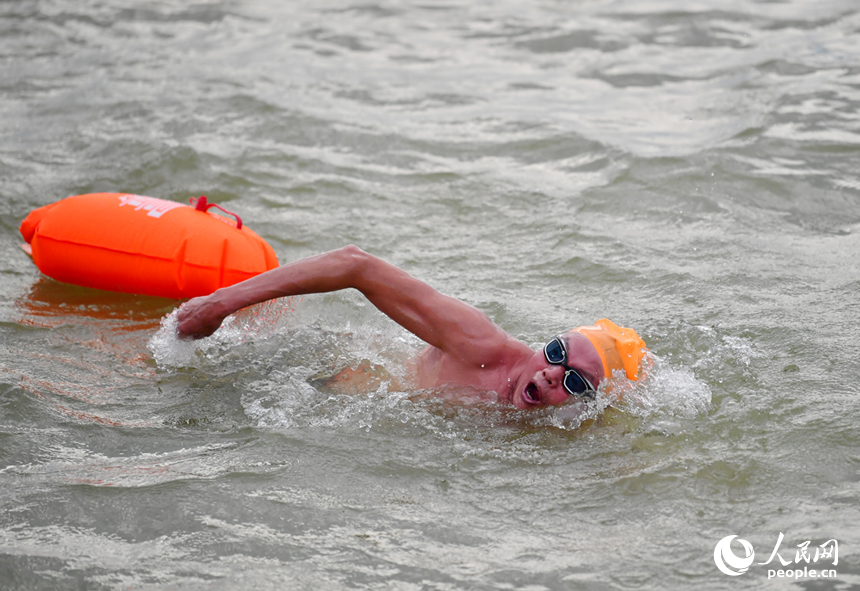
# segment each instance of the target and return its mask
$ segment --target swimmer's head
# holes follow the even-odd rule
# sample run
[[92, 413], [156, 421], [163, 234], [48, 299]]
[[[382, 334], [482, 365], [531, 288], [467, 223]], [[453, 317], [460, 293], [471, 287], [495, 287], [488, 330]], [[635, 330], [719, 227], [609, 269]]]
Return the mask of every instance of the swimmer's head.
[[542, 351], [536, 351], [522, 370], [510, 390], [510, 401], [517, 407], [523, 409], [564, 404], [572, 398], [593, 398], [593, 388], [599, 388], [602, 381], [613, 377], [613, 371], [624, 370], [628, 378], [636, 380], [640, 374], [639, 363], [645, 354], [645, 344], [632, 329], [619, 327], [607, 319], [601, 319], [591, 326], [580, 327], [551, 339]]
[[602, 361], [604, 378], [612, 378], [614, 371], [623, 370], [629, 380], [637, 380], [640, 373], [640, 363], [646, 352], [646, 344], [633, 329], [619, 326], [607, 319], [599, 319], [594, 325], [578, 327], [569, 332], [583, 334], [591, 343]]

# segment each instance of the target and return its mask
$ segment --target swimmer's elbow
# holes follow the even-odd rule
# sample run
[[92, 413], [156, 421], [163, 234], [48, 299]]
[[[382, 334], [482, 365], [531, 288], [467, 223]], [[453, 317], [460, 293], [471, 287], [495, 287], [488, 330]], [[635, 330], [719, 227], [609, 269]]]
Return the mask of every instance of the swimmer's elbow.
[[339, 253], [345, 257], [352, 259], [357, 261], [365, 257], [370, 256], [364, 251], [355, 245], [351, 244], [339, 249]]
[[344, 266], [352, 271], [361, 273], [367, 265], [369, 260], [373, 257], [355, 245], [347, 245], [337, 251], [339, 256], [343, 261]]
[[336, 252], [341, 259], [343, 266], [349, 278], [349, 282], [352, 287], [357, 287], [357, 283], [365, 276], [376, 258], [354, 245], [350, 244], [341, 248]]
[[344, 267], [348, 276], [349, 286], [358, 289], [367, 296], [381, 285], [395, 286], [405, 273], [381, 259], [364, 251], [355, 245], [348, 245], [338, 250], [338, 255], [342, 258]]

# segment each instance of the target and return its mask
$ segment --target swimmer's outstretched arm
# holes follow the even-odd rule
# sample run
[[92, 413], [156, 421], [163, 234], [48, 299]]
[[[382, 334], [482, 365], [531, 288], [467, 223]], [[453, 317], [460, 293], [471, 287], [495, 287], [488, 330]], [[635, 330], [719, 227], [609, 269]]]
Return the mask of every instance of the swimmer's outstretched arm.
[[495, 363], [507, 348], [525, 346], [511, 337], [477, 309], [455, 298], [446, 296], [400, 269], [352, 245], [343, 248], [289, 263], [235, 285], [220, 289], [208, 296], [193, 299], [183, 305], [178, 314], [178, 329], [181, 337], [200, 338], [211, 335], [228, 315], [250, 305], [281, 297], [335, 291], [350, 288], [357, 289], [382, 312], [427, 343], [457, 357], [463, 362], [477, 365]]

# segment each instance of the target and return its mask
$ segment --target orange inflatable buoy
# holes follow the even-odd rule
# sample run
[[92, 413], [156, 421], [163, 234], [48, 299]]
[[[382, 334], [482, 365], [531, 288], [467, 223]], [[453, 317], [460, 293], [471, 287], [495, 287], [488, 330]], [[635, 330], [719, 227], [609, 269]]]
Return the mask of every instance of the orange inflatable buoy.
[[[206, 295], [221, 287], [231, 285], [278, 266], [277, 257], [268, 243], [242, 223], [238, 217], [201, 197], [191, 202], [195, 207], [160, 199], [124, 193], [96, 193], [73, 196], [32, 211], [20, 225], [20, 231], [27, 244], [23, 246], [43, 273], [58, 281], [99, 289], [180, 299]], [[207, 212], [212, 206], [234, 216], [235, 220]]]

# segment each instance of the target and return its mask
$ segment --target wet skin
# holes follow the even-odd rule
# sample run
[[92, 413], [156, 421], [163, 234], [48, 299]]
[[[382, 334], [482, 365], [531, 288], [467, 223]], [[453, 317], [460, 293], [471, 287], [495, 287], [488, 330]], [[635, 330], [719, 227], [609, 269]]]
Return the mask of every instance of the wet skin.
[[[441, 293], [403, 271], [353, 246], [346, 247], [290, 263], [204, 297], [192, 299], [181, 307], [178, 314], [179, 337], [201, 338], [211, 335], [228, 315], [244, 307], [279, 297], [328, 292], [351, 288], [357, 289], [382, 312], [427, 343], [428, 347], [415, 359], [415, 387], [432, 389], [441, 386], [464, 386], [497, 393], [500, 399], [522, 409], [562, 404], [571, 399], [561, 384], [566, 368], [546, 362], [542, 351], [535, 351], [507, 333], [476, 308]], [[597, 387], [603, 376], [602, 362], [590, 341], [580, 333], [565, 333], [564, 338], [568, 353], [567, 365], [578, 370]]]

